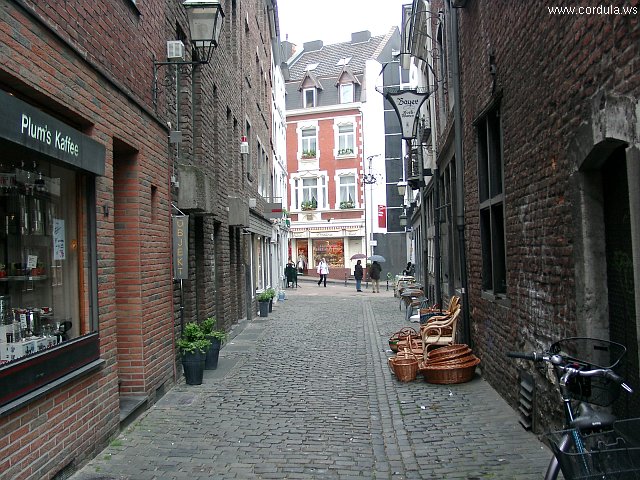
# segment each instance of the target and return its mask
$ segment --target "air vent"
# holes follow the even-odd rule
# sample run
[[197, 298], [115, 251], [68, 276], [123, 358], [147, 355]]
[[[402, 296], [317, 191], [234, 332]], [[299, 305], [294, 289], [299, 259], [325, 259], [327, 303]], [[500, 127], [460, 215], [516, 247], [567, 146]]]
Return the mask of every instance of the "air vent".
[[527, 430], [534, 430], [534, 425], [533, 416], [535, 401], [535, 383], [532, 375], [524, 371], [520, 371], [519, 394], [519, 403], [518, 408], [520, 415], [519, 423]]
[[184, 43], [181, 41], [167, 41], [167, 58], [170, 60], [184, 60]]

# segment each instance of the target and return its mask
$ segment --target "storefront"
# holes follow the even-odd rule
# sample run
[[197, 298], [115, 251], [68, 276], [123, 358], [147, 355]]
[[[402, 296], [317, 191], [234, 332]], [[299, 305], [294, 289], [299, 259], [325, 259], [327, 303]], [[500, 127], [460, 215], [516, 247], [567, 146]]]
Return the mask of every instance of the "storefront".
[[8, 93], [0, 91], [0, 110], [4, 118], [0, 125], [0, 309], [0, 414], [12, 411], [68, 381], [100, 367], [97, 305], [95, 179], [105, 171], [105, 147], [77, 130]]
[[298, 227], [292, 227], [290, 251], [298, 256], [293, 258], [294, 262], [304, 259], [307, 271], [314, 274], [319, 259], [325, 258], [330, 267], [329, 277], [343, 279], [345, 274], [350, 275], [356, 262], [349, 259], [354, 254], [364, 252], [364, 231], [362, 227], [349, 225], [336, 225], [326, 227], [320, 226]]

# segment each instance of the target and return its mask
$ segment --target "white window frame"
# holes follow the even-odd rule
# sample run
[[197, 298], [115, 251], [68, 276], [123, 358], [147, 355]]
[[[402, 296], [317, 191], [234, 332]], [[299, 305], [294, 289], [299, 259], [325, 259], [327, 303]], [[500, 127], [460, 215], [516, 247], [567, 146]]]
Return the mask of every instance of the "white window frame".
[[345, 185], [344, 186], [353, 188], [352, 199], [354, 203], [354, 208], [359, 208], [359, 204], [357, 196], [357, 188], [358, 184], [357, 179], [357, 169], [347, 169], [343, 170], [338, 170], [335, 177], [336, 189], [336, 199], [335, 208], [339, 210], [341, 201], [348, 201], [348, 193], [345, 199], [342, 194], [343, 187], [342, 180], [349, 177], [352, 178], [353, 182]]
[[[334, 157], [354, 157], [358, 155], [357, 141], [356, 132], [357, 128], [356, 117], [341, 117], [335, 119], [333, 127], [334, 129]], [[341, 145], [341, 137], [351, 136], [353, 145], [352, 147], [345, 147]], [[352, 125], [352, 132], [349, 134], [340, 132], [340, 127], [343, 127], [347, 125]], [[352, 148], [353, 152], [347, 154], [338, 152], [347, 148]]]
[[341, 104], [350, 103], [354, 103], [354, 95], [355, 89], [353, 83], [340, 83], [339, 86], [339, 98]]
[[[313, 88], [304, 88], [303, 91], [303, 108], [312, 108], [317, 106], [317, 90], [314, 86]], [[312, 92], [313, 100], [311, 105], [308, 104], [307, 99], [307, 94], [308, 92]]]
[[[304, 143], [303, 138], [303, 132], [306, 130], [315, 129], [315, 136], [313, 137], [315, 144], [315, 156], [314, 160], [318, 160], [320, 157], [320, 153], [318, 141], [319, 133], [318, 122], [304, 122], [297, 125], [296, 131], [298, 139], [298, 149], [297, 156], [298, 160], [302, 159], [303, 152], [309, 150], [309, 144], [306, 149]], [[311, 137], [305, 137], [308, 138], [313, 138]]]
[[302, 211], [301, 205], [303, 201], [312, 199], [310, 195], [305, 196], [305, 189], [310, 187], [304, 187], [304, 180], [312, 179], [316, 179], [316, 185], [315, 190], [316, 192], [317, 210], [327, 209], [327, 171], [316, 171], [314, 172], [306, 172], [292, 176], [290, 180], [291, 196], [291, 211]]

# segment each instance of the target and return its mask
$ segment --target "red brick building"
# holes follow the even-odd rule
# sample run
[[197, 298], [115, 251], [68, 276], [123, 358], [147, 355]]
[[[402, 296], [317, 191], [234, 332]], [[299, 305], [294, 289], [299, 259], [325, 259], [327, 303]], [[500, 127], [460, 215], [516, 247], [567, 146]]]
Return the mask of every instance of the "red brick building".
[[[467, 311], [462, 327], [482, 360], [482, 375], [521, 412], [523, 425], [541, 430], [559, 413], [556, 391], [544, 374], [526, 362], [507, 361], [504, 353], [510, 350], [539, 350], [566, 336], [583, 336], [609, 339], [628, 346], [626, 379], [638, 386], [640, 316], [640, 155], [638, 113], [640, 94], [640, 27], [638, 2], [630, 2], [624, 7], [551, 7], [529, 2], [495, 2], [491, 0], [470, 0], [455, 2], [414, 2], [414, 11], [419, 13], [414, 32], [430, 32], [432, 49], [438, 49], [432, 65], [440, 87], [433, 96], [433, 127], [437, 178], [426, 188], [427, 205], [443, 206], [445, 216], [433, 209], [426, 215], [440, 224], [440, 246], [434, 256], [444, 272], [434, 278], [446, 296], [463, 295]], [[637, 394], [616, 405], [617, 412], [627, 416], [639, 410]], [[523, 379], [533, 385], [535, 402], [522, 398], [519, 384]]]
[[[215, 316], [224, 329], [255, 313], [254, 291], [271, 283], [268, 259], [273, 223], [264, 216], [265, 200], [271, 197], [271, 94], [272, 38], [278, 33], [274, 3], [222, 1], [225, 18], [220, 42], [208, 64], [165, 66], [168, 39], [185, 42], [185, 63], [193, 60], [186, 13], [181, 1], [166, 0], [102, 2], [2, 1], [0, 11], [0, 109], [4, 120], [0, 129], [0, 231], [0, 470], [2, 478], [43, 479], [67, 475], [106, 445], [133, 409], [151, 405], [182, 376], [174, 345], [183, 323]], [[172, 266], [172, 215], [189, 213], [188, 278], [175, 282]], [[239, 202], [240, 214], [232, 219], [228, 207], [237, 199], [256, 199], [255, 203]], [[248, 136], [250, 155], [240, 154], [240, 137]]]

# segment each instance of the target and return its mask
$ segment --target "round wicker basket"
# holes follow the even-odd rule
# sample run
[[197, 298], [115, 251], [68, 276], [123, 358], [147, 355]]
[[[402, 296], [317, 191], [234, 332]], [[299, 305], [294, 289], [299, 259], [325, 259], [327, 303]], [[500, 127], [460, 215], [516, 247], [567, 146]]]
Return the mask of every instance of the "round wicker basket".
[[425, 380], [429, 383], [438, 384], [454, 384], [468, 382], [473, 378], [476, 366], [480, 363], [480, 359], [470, 354], [469, 356], [447, 362], [434, 364], [423, 364], [421, 370]]
[[405, 382], [409, 382], [415, 380], [417, 376], [418, 368], [418, 361], [414, 358], [401, 358], [393, 357], [389, 359], [389, 363], [396, 377], [400, 381]]

